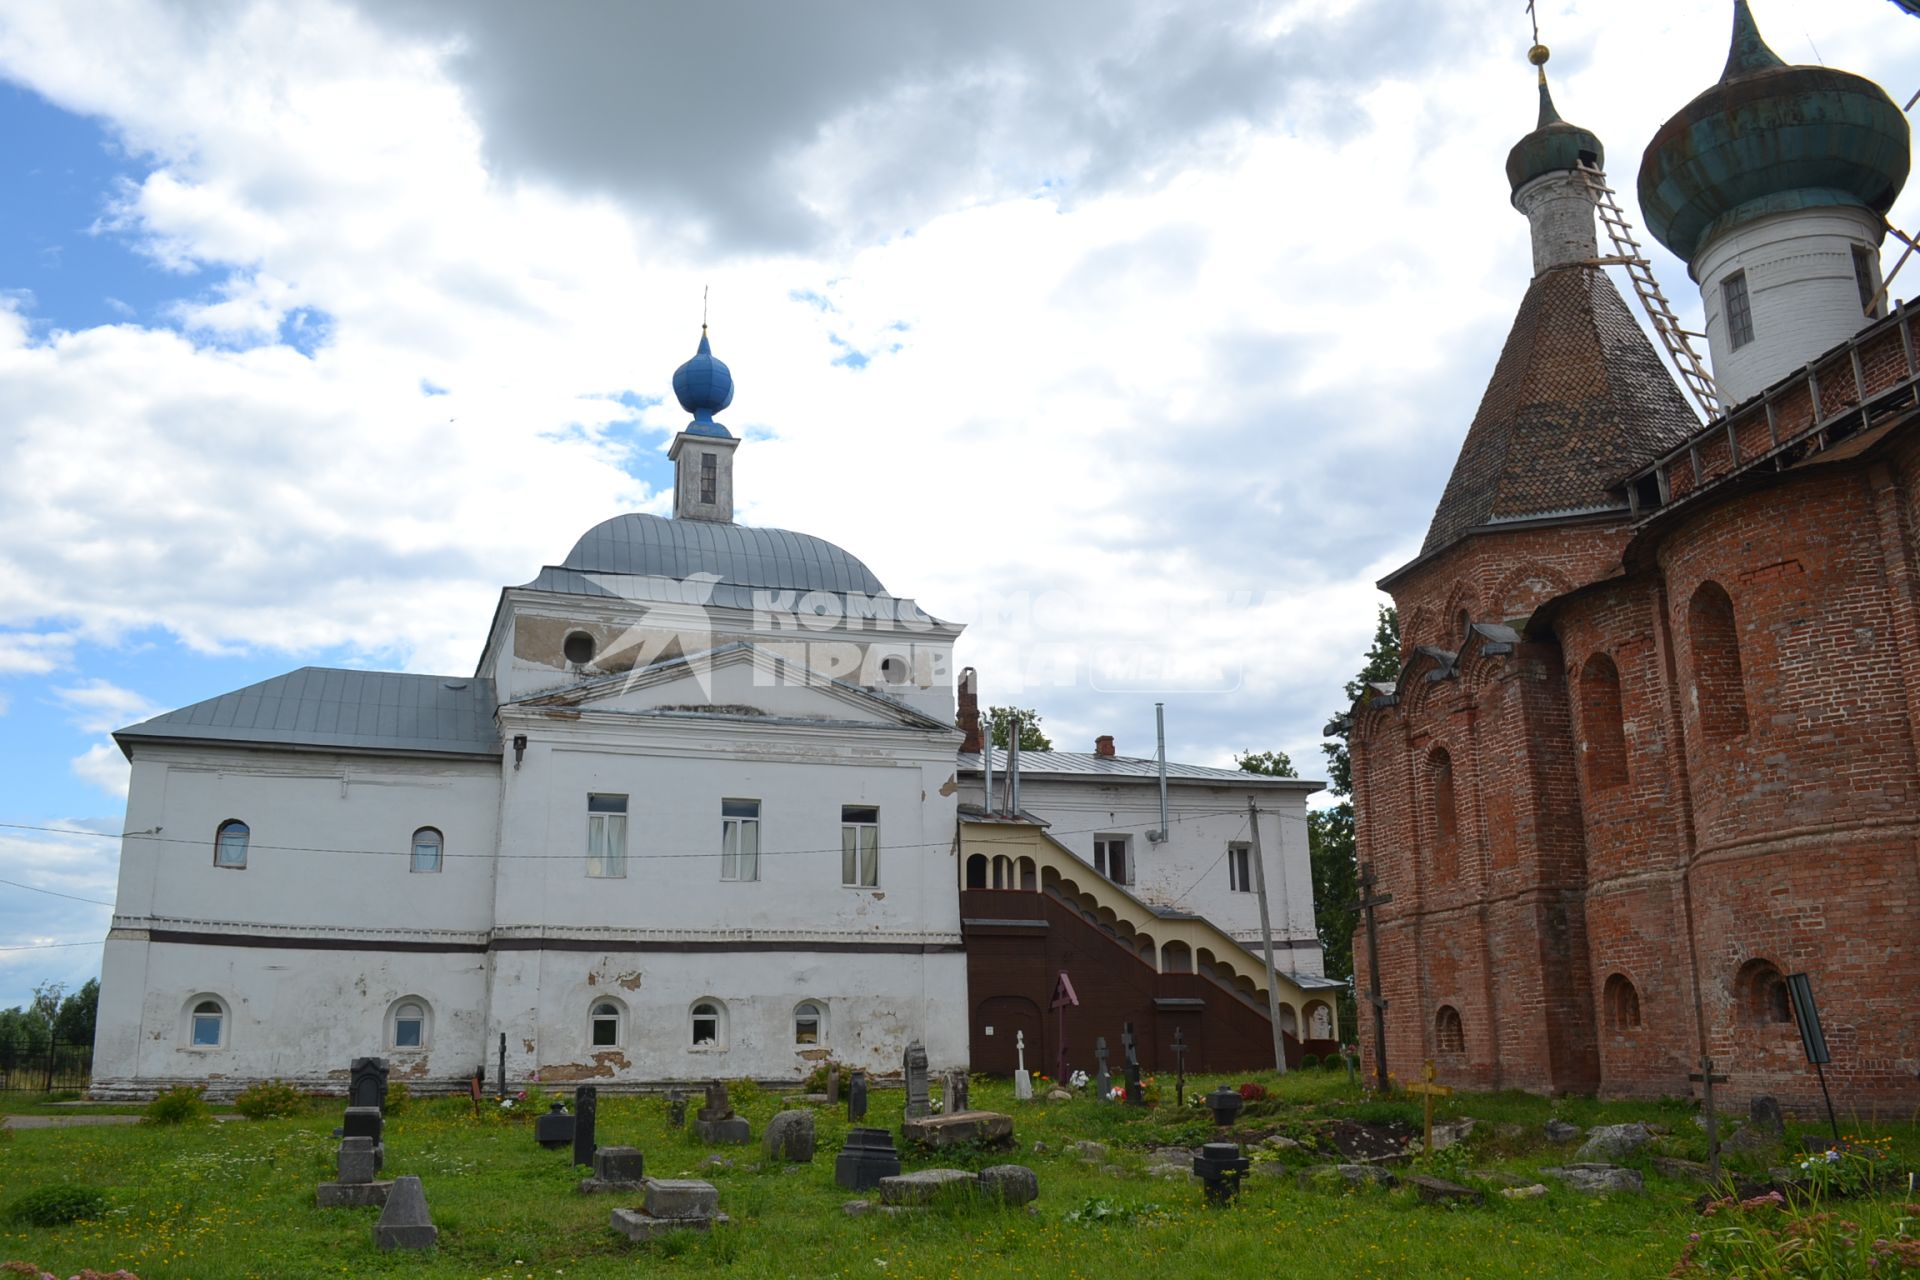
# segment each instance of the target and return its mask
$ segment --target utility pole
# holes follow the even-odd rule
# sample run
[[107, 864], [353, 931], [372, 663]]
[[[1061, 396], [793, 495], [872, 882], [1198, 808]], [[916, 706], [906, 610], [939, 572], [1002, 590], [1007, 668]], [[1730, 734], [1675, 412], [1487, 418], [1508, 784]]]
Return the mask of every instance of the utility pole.
[[1249, 799], [1249, 823], [1251, 834], [1251, 856], [1254, 866], [1254, 880], [1257, 893], [1267, 988], [1268, 1002], [1277, 1072], [1284, 1075], [1287, 1071], [1283, 1029], [1280, 1022], [1275, 967], [1273, 957], [1273, 942], [1269, 918], [1268, 901], [1259, 833], [1259, 812], [1254, 802]]
[[1386, 1091], [1388, 1075], [1385, 1036], [1385, 1012], [1388, 1005], [1381, 988], [1375, 909], [1393, 901], [1392, 895], [1374, 893], [1375, 876], [1369, 863], [1360, 867], [1359, 880], [1361, 895], [1354, 905], [1363, 911], [1367, 938], [1370, 983], [1369, 1002], [1373, 1007], [1376, 1086], [1380, 1091]]

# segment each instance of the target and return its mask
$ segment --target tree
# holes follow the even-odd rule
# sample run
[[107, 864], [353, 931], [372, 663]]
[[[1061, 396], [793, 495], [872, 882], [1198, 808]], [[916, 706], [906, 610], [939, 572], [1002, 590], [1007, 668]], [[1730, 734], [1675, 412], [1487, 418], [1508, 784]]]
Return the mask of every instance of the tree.
[[1039, 717], [1034, 711], [1010, 706], [992, 706], [988, 710], [992, 744], [1004, 750], [1008, 748], [1011, 723], [1017, 716], [1021, 723], [1019, 746], [1022, 751], [1052, 751], [1052, 741], [1041, 731]]
[[1285, 751], [1254, 752], [1249, 750], [1235, 754], [1235, 763], [1241, 769], [1247, 772], [1285, 778], [1298, 778], [1298, 772]]
[[54, 1033], [63, 1045], [91, 1045], [94, 1039], [99, 991], [98, 979], [89, 979], [78, 991], [65, 997], [61, 1002], [53, 1024]]
[[[1309, 832], [1314, 881], [1316, 918], [1324, 951], [1327, 976], [1350, 980], [1353, 975], [1353, 935], [1358, 919], [1358, 885], [1350, 753], [1343, 729], [1336, 731], [1337, 736], [1321, 745], [1329, 761], [1330, 789], [1338, 803], [1309, 814]], [[1381, 606], [1377, 613], [1376, 630], [1359, 674], [1345, 685], [1348, 709], [1358, 702], [1371, 683], [1395, 681], [1399, 672], [1400, 646], [1397, 612], [1393, 606]]]

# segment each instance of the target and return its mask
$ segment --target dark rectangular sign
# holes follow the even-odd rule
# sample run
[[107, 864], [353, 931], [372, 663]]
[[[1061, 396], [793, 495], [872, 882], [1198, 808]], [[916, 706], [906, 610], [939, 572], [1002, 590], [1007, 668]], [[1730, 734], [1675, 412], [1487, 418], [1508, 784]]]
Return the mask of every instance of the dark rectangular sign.
[[1808, 975], [1803, 972], [1786, 976], [1793, 1010], [1808, 1061], [1814, 1065], [1826, 1064], [1831, 1061], [1822, 1030]]

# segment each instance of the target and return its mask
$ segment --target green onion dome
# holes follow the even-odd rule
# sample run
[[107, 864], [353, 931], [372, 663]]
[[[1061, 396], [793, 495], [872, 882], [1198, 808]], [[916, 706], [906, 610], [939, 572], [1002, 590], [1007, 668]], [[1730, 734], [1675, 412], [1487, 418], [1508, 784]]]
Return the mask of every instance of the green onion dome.
[[1582, 160], [1596, 168], [1604, 168], [1604, 149], [1596, 135], [1584, 128], [1563, 121], [1554, 107], [1542, 67], [1539, 82], [1539, 117], [1536, 129], [1524, 137], [1510, 150], [1506, 163], [1506, 171], [1512, 191], [1516, 192], [1534, 180], [1549, 173], [1574, 170]]
[[1729, 229], [1767, 215], [1817, 207], [1852, 206], [1883, 216], [1902, 189], [1909, 170], [1909, 128], [1902, 112], [1878, 85], [1858, 75], [1826, 68], [1785, 64], [1762, 40], [1746, 0], [1735, 0], [1731, 51], [1721, 80], [1691, 101], [1658, 131], [1645, 151], [1638, 178], [1639, 202], [1650, 232], [1679, 257], [1690, 262], [1702, 247]]

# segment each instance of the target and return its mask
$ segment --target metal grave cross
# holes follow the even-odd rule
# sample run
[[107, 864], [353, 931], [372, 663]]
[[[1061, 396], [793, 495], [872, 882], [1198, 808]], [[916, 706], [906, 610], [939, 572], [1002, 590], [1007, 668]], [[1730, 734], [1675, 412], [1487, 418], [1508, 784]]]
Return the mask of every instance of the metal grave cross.
[[1108, 1057], [1108, 1050], [1104, 1036], [1096, 1037], [1095, 1057], [1098, 1064], [1094, 1083], [1096, 1100], [1106, 1102], [1109, 1084], [1109, 1077], [1107, 1065]]
[[1700, 1060], [1700, 1070], [1689, 1074], [1688, 1079], [1701, 1084], [1703, 1089], [1703, 1109], [1705, 1118], [1708, 1149], [1708, 1165], [1710, 1178], [1717, 1183], [1720, 1176], [1720, 1147], [1714, 1085], [1728, 1082], [1729, 1076], [1715, 1074], [1713, 1058], [1704, 1054]]
[[1450, 1097], [1454, 1091], [1452, 1087], [1436, 1083], [1436, 1071], [1434, 1061], [1428, 1058], [1423, 1068], [1422, 1079], [1404, 1086], [1406, 1092], [1422, 1095], [1424, 1118], [1424, 1154], [1431, 1154], [1433, 1147], [1433, 1107], [1435, 1097]]
[[1361, 866], [1359, 873], [1360, 897], [1348, 907], [1363, 911], [1368, 951], [1369, 989], [1367, 999], [1373, 1009], [1376, 1088], [1383, 1091], [1387, 1088], [1388, 1073], [1385, 1034], [1385, 1012], [1389, 1004], [1382, 993], [1378, 950], [1378, 941], [1375, 910], [1394, 901], [1391, 894], [1379, 894], [1374, 891], [1375, 877], [1371, 864]]
[[1068, 1078], [1068, 1053], [1065, 1016], [1067, 1008], [1079, 1006], [1078, 998], [1067, 972], [1063, 970], [1058, 973], [1055, 989], [1049, 1007], [1057, 1013], [1057, 1055], [1055, 1081], [1062, 1082]]
[[1176, 1028], [1171, 1045], [1171, 1050], [1176, 1062], [1176, 1098], [1178, 1106], [1184, 1106], [1184, 1059], [1188, 1048], [1180, 1028]]

